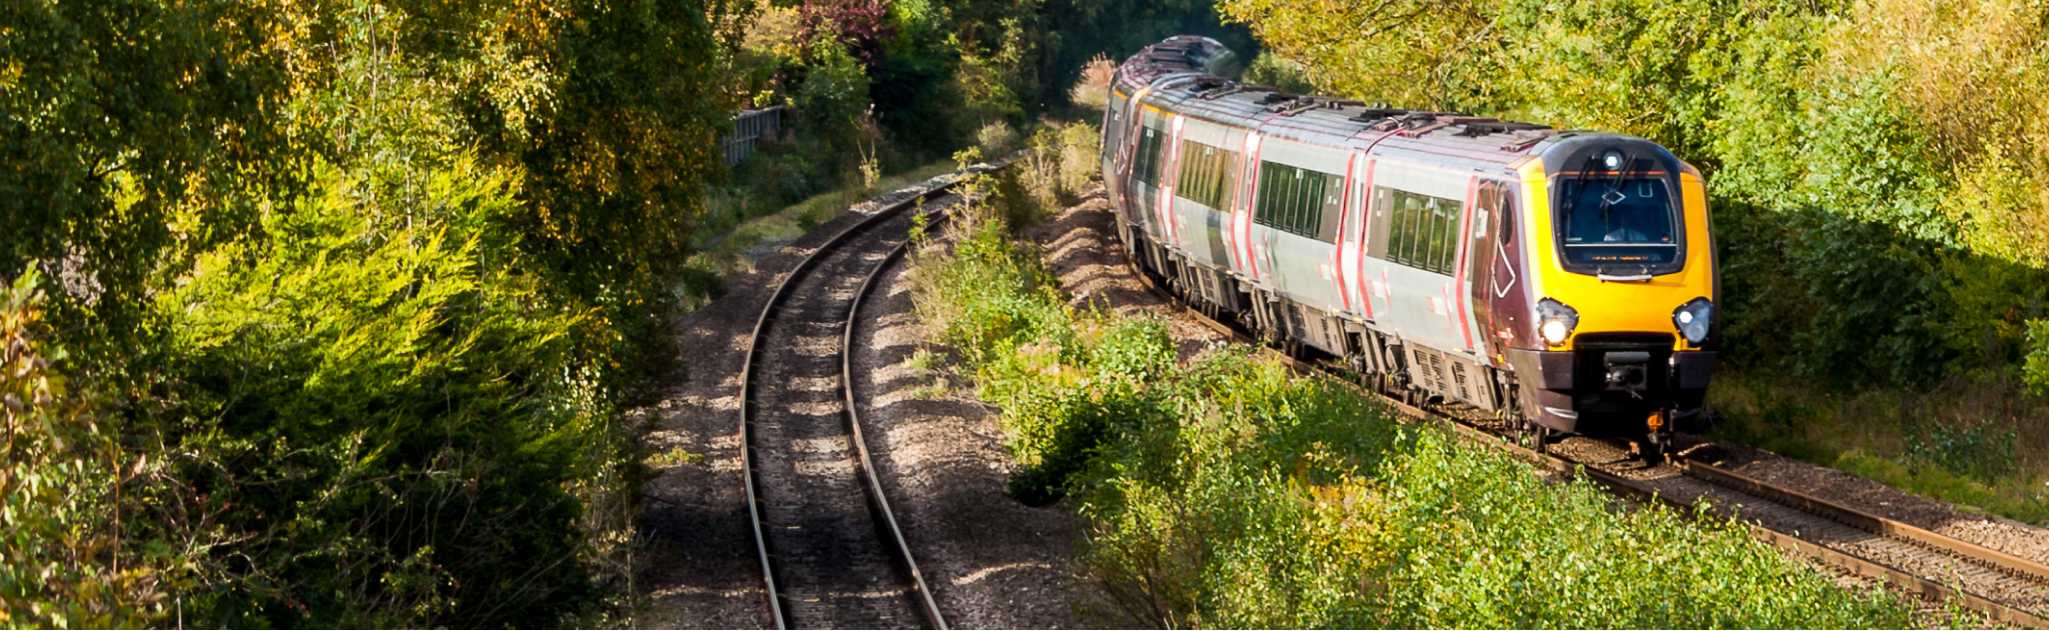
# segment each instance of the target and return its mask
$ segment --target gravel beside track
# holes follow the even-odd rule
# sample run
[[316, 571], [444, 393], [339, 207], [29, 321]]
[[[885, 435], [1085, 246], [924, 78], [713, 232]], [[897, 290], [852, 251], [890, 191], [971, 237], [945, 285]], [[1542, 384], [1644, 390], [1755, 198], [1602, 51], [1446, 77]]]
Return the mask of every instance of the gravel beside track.
[[1948, 503], [1913, 494], [1849, 473], [1741, 446], [1723, 446], [1726, 467], [1752, 477], [1783, 485], [1804, 489], [1861, 510], [1901, 521], [1945, 535], [2042, 563], [2049, 563], [2049, 529], [1999, 517], [1968, 512]]
[[1229, 341], [1229, 337], [1216, 331], [1175, 304], [1162, 299], [1133, 274], [1116, 236], [1114, 217], [1101, 185], [1097, 183], [1086, 191], [1081, 202], [1027, 231], [1025, 236], [1045, 248], [1044, 258], [1073, 305], [1108, 309], [1121, 315], [1134, 316], [1144, 315], [1164, 318], [1168, 322], [1170, 336], [1176, 341], [1180, 358], [1185, 362], [1211, 345]]
[[1011, 465], [995, 410], [973, 398], [963, 381], [940, 365], [931, 370], [912, 367], [911, 358], [920, 349], [945, 352], [929, 344], [912, 308], [908, 267], [899, 264], [885, 274], [863, 308], [855, 346], [855, 386], [876, 464], [915, 555], [949, 624], [962, 628], [1076, 628], [1100, 622], [1105, 606], [1095, 585], [1080, 576], [1075, 560], [1085, 523], [1064, 506], [1029, 507], [1003, 494]]

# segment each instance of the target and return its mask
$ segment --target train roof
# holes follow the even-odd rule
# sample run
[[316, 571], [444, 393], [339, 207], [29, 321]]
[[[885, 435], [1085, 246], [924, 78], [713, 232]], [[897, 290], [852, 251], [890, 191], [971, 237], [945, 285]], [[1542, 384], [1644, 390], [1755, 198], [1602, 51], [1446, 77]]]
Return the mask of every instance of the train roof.
[[1235, 54], [1214, 39], [1195, 36], [1176, 36], [1146, 47], [1119, 66], [1117, 86], [1127, 94], [1150, 87], [1146, 102], [1187, 116], [1317, 145], [1370, 151], [1377, 155], [1397, 155], [1418, 161], [1498, 170], [1569, 138], [1591, 135], [1624, 138], [1608, 134], [1555, 130], [1548, 126], [1461, 114], [1372, 106], [1364, 102], [1288, 93], [1273, 87], [1240, 82], [1217, 74], [1235, 60]]

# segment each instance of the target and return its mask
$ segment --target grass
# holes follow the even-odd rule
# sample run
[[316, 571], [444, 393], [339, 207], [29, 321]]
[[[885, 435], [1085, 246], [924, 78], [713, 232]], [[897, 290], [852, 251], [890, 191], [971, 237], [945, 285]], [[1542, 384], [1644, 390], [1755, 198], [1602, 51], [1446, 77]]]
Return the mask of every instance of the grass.
[[[1914, 622], [1909, 606], [1886, 593], [1849, 591], [1756, 541], [1734, 524], [1654, 507], [1624, 511], [1588, 483], [1550, 484], [1526, 465], [1490, 450], [1467, 445], [1438, 430], [1404, 426], [1382, 405], [1322, 379], [1298, 377], [1241, 346], [1223, 347], [1182, 365], [1163, 321], [1069, 308], [1034, 247], [1011, 240], [1006, 201], [992, 198], [949, 225], [951, 252], [921, 255], [913, 261], [914, 297], [922, 321], [960, 356], [978, 397], [996, 406], [1016, 468], [1010, 492], [1025, 502], [1065, 501], [1090, 522], [1084, 563], [1136, 624], [1174, 627], [1902, 627]], [[982, 181], [981, 191], [1011, 188]]]
[[1985, 401], [2029, 401], [2017, 392], [1984, 392], [2001, 387], [1960, 379], [1933, 393], [1913, 394], [1884, 390], [1841, 393], [1783, 380], [1724, 370], [1710, 393], [1710, 403], [1725, 419], [1710, 435], [1764, 448], [1797, 459], [1846, 471], [1899, 489], [1950, 502], [1967, 511], [1996, 515], [2049, 527], [2049, 455], [2042, 403], [1986, 410]]
[[941, 371], [941, 357], [929, 349], [920, 348], [904, 361], [904, 366], [918, 376], [931, 378], [930, 382], [921, 385], [911, 391], [910, 396], [921, 399], [937, 399], [947, 397], [952, 391], [951, 383]]
[[697, 462], [702, 459], [702, 455], [690, 451], [679, 445], [656, 452], [651, 453], [642, 461], [646, 466], [659, 469], [668, 468]]
[[816, 194], [789, 205], [754, 213], [744, 210], [755, 205], [751, 200], [730, 198], [718, 202], [730, 208], [715, 215], [744, 217], [729, 230], [701, 233], [688, 266], [682, 288], [687, 308], [694, 309], [716, 298], [722, 291], [719, 280], [738, 272], [750, 270], [765, 246], [792, 241], [852, 206], [877, 194], [910, 185], [954, 170], [952, 161], [938, 160], [884, 176], [872, 187], [856, 183]]

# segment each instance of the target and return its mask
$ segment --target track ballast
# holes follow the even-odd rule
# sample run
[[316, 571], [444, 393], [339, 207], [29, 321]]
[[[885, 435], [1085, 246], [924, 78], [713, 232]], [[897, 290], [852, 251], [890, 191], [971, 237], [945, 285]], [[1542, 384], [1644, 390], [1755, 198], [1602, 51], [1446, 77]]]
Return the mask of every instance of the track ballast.
[[825, 242], [779, 283], [756, 321], [741, 374], [739, 407], [745, 494], [766, 594], [766, 606], [774, 627], [897, 628], [946, 628], [876, 475], [861, 429], [847, 361], [862, 297], [907, 245], [911, 214], [926, 206], [945, 206], [958, 200], [943, 193], [950, 185], [883, 208]]

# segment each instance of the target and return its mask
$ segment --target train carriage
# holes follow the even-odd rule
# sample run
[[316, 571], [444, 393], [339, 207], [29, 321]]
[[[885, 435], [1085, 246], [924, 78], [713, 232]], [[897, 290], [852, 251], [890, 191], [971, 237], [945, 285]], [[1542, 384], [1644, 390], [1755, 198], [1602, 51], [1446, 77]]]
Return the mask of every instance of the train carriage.
[[1290, 352], [1335, 356], [1396, 392], [1467, 405], [1523, 423], [1540, 442], [1546, 433], [1614, 429], [1642, 433], [1655, 453], [1677, 425], [1698, 420], [1714, 361], [1716, 281], [1703, 184], [1700, 173], [1652, 142], [1616, 134], [1570, 131], [1463, 115], [1372, 107], [1361, 103], [1291, 94], [1220, 77], [1234, 55], [1212, 39], [1182, 36], [1151, 45], [1118, 67], [1104, 121], [1103, 170], [1123, 242], [1139, 266], [1198, 308], [1239, 322]]

